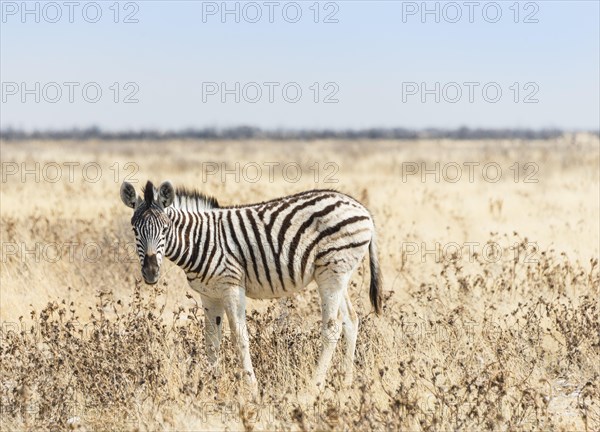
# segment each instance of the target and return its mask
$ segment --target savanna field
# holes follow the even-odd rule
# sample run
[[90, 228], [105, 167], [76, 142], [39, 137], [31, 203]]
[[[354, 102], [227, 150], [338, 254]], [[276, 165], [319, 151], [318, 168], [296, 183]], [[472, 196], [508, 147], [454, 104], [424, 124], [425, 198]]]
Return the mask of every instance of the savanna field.
[[[597, 135], [577, 134], [549, 140], [278, 141], [34, 141], [2, 143], [0, 302], [0, 385], [1, 429], [8, 431], [43, 430], [222, 430], [500, 430], [600, 431], [599, 203], [600, 143]], [[369, 267], [366, 259], [353, 276], [349, 292], [360, 319], [353, 386], [344, 389], [339, 372], [344, 341], [338, 344], [324, 393], [307, 395], [306, 389], [320, 349], [320, 315], [318, 295], [313, 283], [294, 299], [249, 301], [247, 313], [251, 355], [261, 396], [252, 402], [240, 392], [238, 361], [227, 329], [222, 344], [219, 373], [210, 375], [204, 348], [204, 322], [200, 296], [189, 288], [184, 273], [170, 262], [164, 262], [160, 282], [152, 287], [142, 282], [130, 224], [131, 211], [120, 202], [119, 187], [124, 179], [140, 190], [148, 179], [157, 184], [168, 179], [176, 186], [194, 187], [225, 205], [258, 202], [314, 188], [332, 188], [354, 196], [372, 212], [376, 224], [385, 302], [382, 316], [375, 316], [368, 301]]]

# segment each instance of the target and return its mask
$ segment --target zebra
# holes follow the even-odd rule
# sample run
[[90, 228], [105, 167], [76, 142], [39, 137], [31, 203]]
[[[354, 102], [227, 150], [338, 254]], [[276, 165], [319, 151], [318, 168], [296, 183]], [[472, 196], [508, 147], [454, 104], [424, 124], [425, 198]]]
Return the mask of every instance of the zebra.
[[322, 322], [321, 327], [322, 346], [312, 383], [319, 390], [323, 390], [327, 371], [338, 340], [343, 332], [346, 344], [342, 367], [345, 386], [351, 385], [359, 320], [350, 300], [347, 289], [351, 276], [368, 251], [370, 256], [370, 302], [378, 316], [382, 313], [381, 280], [373, 218], [364, 206], [348, 195], [332, 190], [311, 190], [280, 198], [253, 204], [221, 207], [216, 200], [197, 191], [174, 187], [168, 180], [156, 188], [149, 180], [143, 190], [143, 198], [137, 195], [133, 186], [126, 182], [121, 185], [120, 194], [123, 203], [134, 210], [131, 220], [143, 278], [148, 285], [158, 282], [162, 260], [166, 257], [184, 270], [190, 287], [199, 293], [205, 314], [205, 338], [207, 358], [212, 369], [216, 369], [222, 334], [222, 316], [226, 313], [234, 343], [240, 357], [246, 383], [256, 396], [258, 387], [250, 356], [245, 314], [246, 297], [256, 299], [291, 297], [315, 279], [321, 299]]

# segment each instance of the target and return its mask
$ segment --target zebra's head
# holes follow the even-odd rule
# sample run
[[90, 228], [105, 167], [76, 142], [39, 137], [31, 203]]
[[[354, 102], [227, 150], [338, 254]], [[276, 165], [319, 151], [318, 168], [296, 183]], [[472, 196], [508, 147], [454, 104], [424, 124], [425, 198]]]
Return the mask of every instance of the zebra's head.
[[124, 182], [121, 187], [120, 194], [123, 203], [134, 210], [131, 222], [136, 239], [136, 245], [138, 254], [142, 267], [141, 271], [146, 284], [154, 284], [158, 281], [161, 265], [165, 252], [166, 237], [171, 225], [171, 221], [164, 210], [171, 205], [175, 197], [175, 192], [171, 183], [167, 181], [162, 183], [157, 190], [149, 180], [144, 189], [143, 199], [137, 195], [135, 189], [130, 183]]

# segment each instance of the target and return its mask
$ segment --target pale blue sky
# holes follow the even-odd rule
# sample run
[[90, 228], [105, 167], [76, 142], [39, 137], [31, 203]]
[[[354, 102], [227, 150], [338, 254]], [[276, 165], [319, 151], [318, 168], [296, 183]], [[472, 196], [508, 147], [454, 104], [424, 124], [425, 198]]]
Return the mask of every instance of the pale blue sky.
[[[337, 8], [336, 23], [314, 23], [314, 1], [298, 2], [303, 14], [297, 23], [288, 23], [281, 14], [285, 1], [275, 8], [274, 23], [268, 23], [268, 5], [258, 0], [263, 17], [258, 23], [245, 22], [242, 10], [246, 2], [240, 2], [240, 24], [230, 14], [222, 24], [220, 14], [203, 17], [203, 11], [223, 2], [184, 2], [136, 1], [138, 23], [114, 23], [113, 1], [99, 2], [103, 15], [96, 24], [84, 21], [81, 6], [74, 10], [74, 23], [69, 23], [68, 8], [60, 1], [62, 17], [58, 23], [47, 23], [42, 10], [47, 2], [40, 2], [40, 24], [30, 14], [21, 22], [20, 2], [2, 2], [0, 74], [3, 85], [0, 126], [33, 129], [58, 129], [96, 125], [108, 130], [133, 129], [175, 129], [193, 127], [249, 125], [270, 128], [461, 127], [499, 127], [599, 129], [600, 17], [599, 1], [555, 1], [519, 2], [519, 23], [514, 22], [515, 1], [499, 2], [502, 17], [494, 24], [494, 7], [487, 6], [488, 15], [483, 16], [484, 1], [474, 10], [474, 22], [470, 24], [466, 2], [457, 2], [463, 15], [457, 24], [445, 21], [454, 17], [455, 10], [440, 1], [440, 24], [429, 14], [423, 24], [420, 14], [402, 16], [422, 2], [343, 1], [319, 3], [319, 21]], [[232, 95], [223, 104], [219, 95], [203, 95], [203, 83], [226, 82], [229, 87], [259, 82], [264, 95], [257, 103], [235, 102]], [[33, 94], [21, 103], [22, 81], [30, 88], [52, 82], [60, 83], [63, 94], [58, 103], [35, 102]], [[440, 83], [440, 103], [436, 103], [432, 94], [422, 103], [420, 93], [408, 96], [409, 82], [425, 83], [429, 89]], [[138, 103], [126, 104], [121, 101], [134, 87], [120, 90], [118, 103], [114, 103], [112, 83], [136, 82]], [[87, 82], [98, 83], [103, 92], [98, 103], [85, 102], [80, 89]], [[303, 95], [297, 103], [285, 102], [280, 89], [287, 83], [298, 83]], [[456, 104], [445, 100], [441, 89], [449, 82], [459, 83], [463, 95]], [[496, 104], [485, 100], [481, 90], [486, 83], [493, 83], [487, 96], [494, 99], [496, 86], [502, 90], [502, 96]], [[65, 82], [77, 82], [73, 103], [69, 103]], [[266, 82], [277, 82], [273, 103], [269, 103]], [[121, 1], [119, 21], [136, 7]], [[337, 87], [337, 103], [326, 104], [321, 100]], [[475, 82], [473, 103], [469, 103], [466, 82]], [[319, 103], [314, 102], [313, 82], [320, 83]], [[448, 99], [457, 97], [453, 85], [446, 87]], [[52, 20], [56, 11], [47, 6], [46, 17]], [[538, 23], [522, 22], [531, 12]], [[515, 103], [515, 82], [519, 83], [519, 102]], [[530, 93], [537, 103], [522, 103]], [[247, 17], [251, 19], [256, 11], [246, 6]], [[249, 99], [254, 97], [254, 88], [247, 87]], [[288, 6], [289, 19], [293, 18], [294, 6]], [[53, 88], [47, 87], [49, 97], [54, 98]], [[434, 9], [437, 2], [429, 2], [427, 7]], [[293, 86], [287, 95], [294, 97]], [[326, 82], [336, 83], [323, 89]]]

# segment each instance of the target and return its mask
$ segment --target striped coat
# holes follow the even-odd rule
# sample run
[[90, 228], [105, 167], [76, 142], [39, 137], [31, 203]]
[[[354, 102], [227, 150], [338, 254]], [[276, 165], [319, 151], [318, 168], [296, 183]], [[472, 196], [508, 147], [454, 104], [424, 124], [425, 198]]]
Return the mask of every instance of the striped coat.
[[216, 201], [186, 190], [178, 190], [173, 205], [166, 209], [166, 213], [173, 222], [171, 231], [167, 233], [166, 256], [184, 270], [193, 288], [200, 292], [209, 292], [211, 286], [234, 283], [245, 287], [247, 296], [251, 298], [276, 298], [295, 294], [312, 280], [315, 271], [347, 272], [353, 269], [371, 241], [374, 229], [373, 222], [368, 211], [351, 197], [331, 190], [317, 190], [304, 192], [284, 198], [250, 205], [220, 208]]

